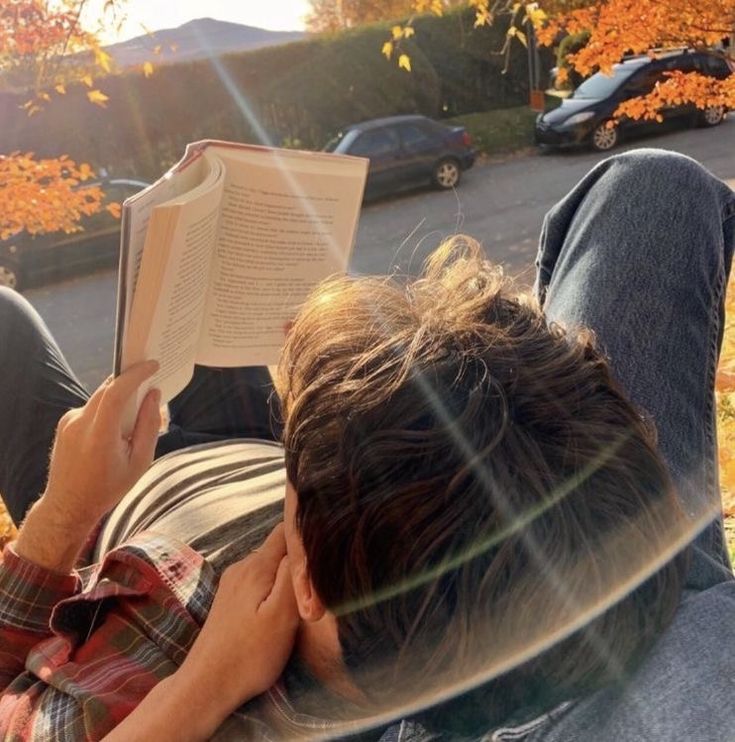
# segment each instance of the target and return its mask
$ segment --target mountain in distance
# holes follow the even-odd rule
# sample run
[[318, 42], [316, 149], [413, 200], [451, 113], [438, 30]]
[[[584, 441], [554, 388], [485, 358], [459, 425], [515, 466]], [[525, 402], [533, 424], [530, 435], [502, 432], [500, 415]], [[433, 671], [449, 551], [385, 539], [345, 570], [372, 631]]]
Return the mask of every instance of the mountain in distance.
[[105, 47], [105, 51], [111, 55], [119, 69], [123, 69], [141, 65], [146, 61], [155, 64], [166, 64], [203, 58], [287, 43], [304, 38], [306, 33], [298, 31], [275, 31], [207, 18], [193, 20], [175, 28], [156, 31]]

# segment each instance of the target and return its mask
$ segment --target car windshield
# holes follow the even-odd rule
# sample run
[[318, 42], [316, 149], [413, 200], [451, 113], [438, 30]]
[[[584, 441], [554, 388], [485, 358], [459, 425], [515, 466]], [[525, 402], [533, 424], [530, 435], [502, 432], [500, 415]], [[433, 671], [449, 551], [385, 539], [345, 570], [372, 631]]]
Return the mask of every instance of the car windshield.
[[575, 99], [602, 99], [607, 97], [614, 91], [640, 67], [636, 65], [616, 65], [613, 69], [612, 76], [599, 72], [593, 75], [579, 86], [571, 96]]

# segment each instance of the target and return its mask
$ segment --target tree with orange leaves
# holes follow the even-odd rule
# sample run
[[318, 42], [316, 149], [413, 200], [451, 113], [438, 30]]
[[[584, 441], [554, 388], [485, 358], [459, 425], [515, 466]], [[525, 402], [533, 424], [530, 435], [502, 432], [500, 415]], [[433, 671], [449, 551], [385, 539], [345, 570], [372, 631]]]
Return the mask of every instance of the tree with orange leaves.
[[[507, 26], [507, 45], [516, 42], [527, 44], [527, 30], [531, 25], [540, 44], [551, 46], [566, 34], [588, 32], [590, 41], [579, 51], [568, 58], [570, 63], [583, 77], [598, 71], [607, 72], [627, 54], [646, 54], [655, 49], [679, 47], [695, 49], [713, 48], [735, 35], [735, 0], [541, 0], [525, 3], [512, 0], [466, 0], [465, 4], [475, 10], [476, 24], [503, 23]], [[700, 110], [712, 105], [735, 109], [735, 78], [719, 80], [696, 73], [673, 72], [647, 96], [626, 102], [616, 113], [634, 118], [658, 119], [662, 107], [693, 102]], [[412, 0], [415, 13], [432, 13], [441, 15], [450, 4], [441, 0]], [[389, 41], [391, 53], [400, 47], [402, 39], [411, 36], [410, 19], [404, 26], [396, 26]]]
[[[584, 48], [569, 58], [570, 64], [580, 73], [585, 76], [597, 71], [608, 72], [626, 54], [644, 54], [653, 49], [676, 47], [703, 49], [718, 47], [735, 33], [735, 0], [607, 0], [602, 3], [590, 3], [585, 6], [568, 9], [562, 7], [550, 8], [543, 19], [538, 19], [537, 35], [541, 43], [552, 44], [560, 33], [574, 33], [585, 30], [591, 34]], [[647, 96], [627, 101], [618, 109], [618, 114], [636, 118], [660, 119], [660, 112], [665, 106], [692, 103], [701, 109], [710, 106], [735, 107], [735, 81], [733, 77], [721, 80], [694, 72], [672, 72]]]
[[[27, 92], [29, 99], [24, 107], [29, 115], [39, 114], [52, 95], [63, 95], [69, 81], [82, 81], [89, 87], [88, 96], [91, 103], [103, 105], [107, 97], [93, 85], [95, 71], [110, 72], [110, 58], [101, 47], [99, 40], [100, 27], [90, 31], [83, 26], [81, 19], [87, 0], [4, 0], [0, 5], [0, 92]], [[99, 187], [77, 187], [95, 175], [89, 165], [76, 163], [67, 157], [36, 159], [32, 153], [8, 153], [0, 156], [0, 240], [24, 229], [33, 234], [61, 230], [71, 232], [79, 229], [79, 219], [99, 211], [103, 204], [103, 193]], [[106, 19], [111, 23], [121, 22], [119, 16], [122, 0], [108, 0], [105, 5]], [[117, 205], [109, 205], [110, 211], [117, 212]]]

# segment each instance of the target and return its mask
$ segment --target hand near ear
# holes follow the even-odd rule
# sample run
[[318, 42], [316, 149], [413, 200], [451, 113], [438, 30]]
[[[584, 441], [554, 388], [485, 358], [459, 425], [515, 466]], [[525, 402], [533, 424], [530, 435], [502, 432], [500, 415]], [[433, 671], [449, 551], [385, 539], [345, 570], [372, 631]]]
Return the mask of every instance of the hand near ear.
[[183, 664], [173, 675], [160, 682], [134, 711], [104, 739], [108, 742], [131, 742], [149, 740], [185, 742], [209, 739], [230, 713], [243, 703], [271, 687], [279, 677], [292, 652], [299, 621], [289, 570], [283, 527], [280, 523], [271, 533], [260, 548], [241, 561], [230, 566], [222, 574], [214, 601], [207, 620]]
[[271, 533], [260, 548], [243, 560], [228, 567], [222, 575], [208, 619], [180, 671], [216, 686], [217, 695], [229, 697], [230, 711], [245, 701], [269, 689], [279, 677], [292, 651], [298, 626], [298, 614], [290, 577], [283, 526], [279, 524]]

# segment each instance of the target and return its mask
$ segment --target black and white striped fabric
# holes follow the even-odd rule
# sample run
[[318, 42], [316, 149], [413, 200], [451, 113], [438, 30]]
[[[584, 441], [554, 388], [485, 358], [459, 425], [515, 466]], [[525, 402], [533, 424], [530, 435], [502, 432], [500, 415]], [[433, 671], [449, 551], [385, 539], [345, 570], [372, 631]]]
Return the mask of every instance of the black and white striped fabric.
[[99, 534], [92, 559], [96, 563], [108, 552], [141, 531], [149, 530], [174, 538], [201, 553], [218, 572], [256, 548], [270, 531], [282, 518], [282, 502], [285, 490], [286, 480], [282, 447], [278, 443], [252, 439], [240, 439], [194, 446], [168, 454], [157, 460], [110, 514]]

